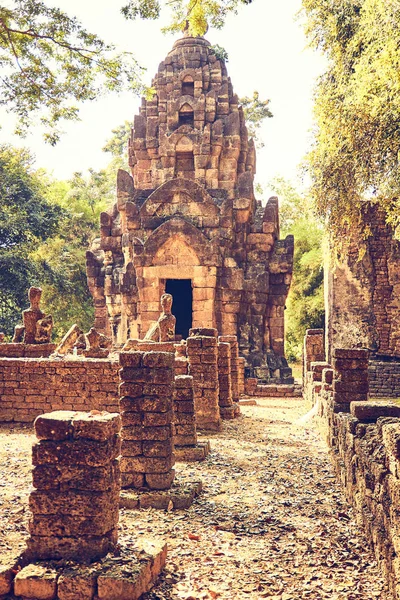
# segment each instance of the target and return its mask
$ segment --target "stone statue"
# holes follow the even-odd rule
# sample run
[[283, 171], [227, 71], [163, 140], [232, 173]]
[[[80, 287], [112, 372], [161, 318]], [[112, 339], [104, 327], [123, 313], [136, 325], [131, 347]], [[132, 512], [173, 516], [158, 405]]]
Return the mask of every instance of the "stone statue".
[[30, 303], [30, 308], [23, 311], [24, 337], [24, 344], [36, 344], [36, 329], [38, 321], [42, 319], [45, 315], [40, 309], [40, 302], [42, 293], [42, 289], [38, 287], [31, 287], [28, 292], [28, 296]]
[[16, 325], [14, 329], [14, 335], [12, 341], [12, 343], [22, 343], [23, 341], [24, 333], [25, 329], [23, 325]]
[[77, 324], [74, 324], [64, 336], [55, 351], [55, 354], [59, 354], [63, 355], [67, 354], [73, 350], [74, 345], [79, 337], [83, 334], [82, 330], [78, 326]]
[[162, 312], [157, 322], [150, 327], [144, 339], [159, 342], [175, 341], [175, 332], [176, 320], [175, 316], [171, 313], [173, 298], [171, 294], [166, 293], [161, 296], [161, 302]]
[[107, 357], [112, 346], [112, 340], [103, 334], [98, 332], [93, 326], [88, 333], [77, 335], [75, 342], [72, 347], [77, 349], [79, 355], [83, 355], [87, 358], [105, 358]]
[[47, 344], [51, 342], [51, 336], [53, 325], [53, 320], [51, 315], [45, 315], [40, 308], [40, 302], [42, 293], [42, 289], [38, 287], [30, 287], [28, 295], [30, 307], [22, 312], [23, 320], [23, 325], [17, 325], [14, 332], [13, 343], [36, 344]]
[[48, 315], [38, 321], [36, 327], [36, 331], [35, 342], [39, 344], [46, 343], [51, 343], [51, 337], [53, 326], [53, 319], [51, 315]]

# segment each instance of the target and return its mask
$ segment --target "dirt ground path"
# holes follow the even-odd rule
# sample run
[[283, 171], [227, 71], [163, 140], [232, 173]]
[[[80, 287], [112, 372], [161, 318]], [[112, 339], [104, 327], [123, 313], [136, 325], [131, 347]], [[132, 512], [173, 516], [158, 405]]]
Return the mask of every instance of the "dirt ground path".
[[[202, 479], [205, 489], [189, 510], [167, 512], [154, 510], [132, 511], [122, 510], [119, 536], [127, 541], [147, 536], [167, 538], [169, 547], [167, 567], [154, 590], [146, 596], [147, 600], [259, 599], [282, 600], [316, 599], [349, 600], [390, 600], [391, 596], [386, 592], [372, 555], [335, 480], [324, 443], [312, 424], [297, 426], [296, 421], [307, 410], [302, 400], [258, 399], [258, 406], [243, 406], [241, 418], [224, 424], [224, 432], [210, 436], [213, 451], [205, 462], [188, 466], [177, 465], [186, 475], [192, 473], [194, 479]], [[30, 478], [30, 446], [33, 440], [30, 429], [17, 427], [1, 427], [0, 432], [0, 552], [2, 556], [24, 546]]]

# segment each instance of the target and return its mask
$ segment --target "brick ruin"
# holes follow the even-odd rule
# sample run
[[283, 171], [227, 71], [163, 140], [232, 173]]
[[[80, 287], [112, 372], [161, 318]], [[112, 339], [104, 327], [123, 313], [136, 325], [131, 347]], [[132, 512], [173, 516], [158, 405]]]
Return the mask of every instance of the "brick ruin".
[[35, 430], [38, 441], [32, 448], [33, 488], [29, 496], [30, 520], [26, 551], [7, 567], [3, 563], [0, 581], [0, 597], [58, 600], [75, 600], [79, 598], [105, 600], [138, 599], [153, 586], [166, 561], [167, 546], [164, 541], [152, 541], [129, 543], [118, 541], [118, 529], [121, 480], [120, 467], [121, 439], [121, 418], [119, 414], [95, 411], [88, 413], [72, 411], [60, 411], [41, 415], [35, 422]]
[[29, 526], [28, 553], [33, 559], [50, 560], [93, 560], [104, 557], [115, 545], [118, 539], [119, 499], [121, 484], [119, 458], [121, 451], [120, 431], [121, 427], [121, 418], [117, 413], [93, 415], [86, 413], [61, 411], [39, 416], [35, 422], [35, 430], [38, 441], [33, 447], [33, 484], [35, 489], [31, 492], [29, 502], [32, 515]]
[[122, 483], [123, 488], [144, 488], [162, 490], [170, 488], [175, 477], [174, 434], [173, 398], [174, 394], [174, 354], [165, 352], [121, 352], [120, 357], [121, 368], [120, 373], [121, 383], [119, 387], [120, 397], [120, 410], [122, 422], [122, 459], [121, 463]]
[[383, 575], [394, 597], [400, 598], [399, 580], [400, 572], [398, 557], [399, 550], [400, 470], [400, 406], [391, 400], [370, 400], [369, 375], [371, 368], [368, 349], [346, 348], [336, 348], [332, 350], [332, 364], [321, 361], [313, 361], [313, 352], [320, 358], [319, 352], [323, 343], [323, 330], [310, 330], [307, 334], [305, 344], [308, 354], [304, 357], [306, 377], [304, 384], [305, 396], [314, 407], [329, 447], [336, 474], [344, 489], [348, 502], [354, 507], [357, 520], [365, 530]]
[[386, 222], [385, 214], [376, 204], [364, 207], [362, 215], [363, 230], [370, 230], [370, 236], [361, 240], [353, 235], [348, 235], [348, 243], [342, 251], [331, 254], [325, 270], [326, 294], [326, 341], [327, 357], [329, 361], [334, 347], [353, 347], [368, 348], [371, 354], [370, 371], [371, 387], [376, 395], [387, 397], [400, 396], [400, 242], [395, 239], [395, 232], [392, 226]]
[[201, 327], [216, 328], [221, 336], [238, 336], [240, 356], [245, 357], [248, 373], [266, 381], [291, 381], [291, 372], [284, 357], [284, 308], [292, 276], [293, 237], [279, 240], [279, 215], [277, 198], [271, 198], [265, 207], [255, 198], [253, 186], [256, 163], [254, 142], [248, 136], [243, 113], [224, 64], [205, 39], [186, 36], [175, 43], [172, 50], [161, 64], [152, 83], [155, 93], [151, 100], [143, 99], [139, 114], [135, 116], [129, 147], [130, 173], [120, 170], [117, 179], [117, 202], [109, 211], [101, 215], [101, 238], [95, 241], [87, 255], [88, 284], [94, 299], [96, 329], [113, 338], [114, 344], [124, 344], [128, 338], [142, 339], [159, 315], [159, 298], [164, 293], [173, 294], [177, 336], [187, 339], [189, 329]]

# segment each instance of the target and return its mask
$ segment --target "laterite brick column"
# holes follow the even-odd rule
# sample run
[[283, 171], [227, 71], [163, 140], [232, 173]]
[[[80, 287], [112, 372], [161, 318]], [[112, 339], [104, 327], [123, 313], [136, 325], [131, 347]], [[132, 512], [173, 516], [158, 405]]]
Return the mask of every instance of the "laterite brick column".
[[304, 383], [306, 375], [311, 369], [311, 362], [325, 362], [326, 358], [325, 359], [324, 329], [308, 329], [305, 334], [303, 348], [303, 383]]
[[225, 342], [218, 342], [218, 368], [219, 390], [219, 405], [221, 417], [224, 419], [231, 419], [235, 418], [235, 408], [233, 405], [232, 397], [231, 374], [231, 347], [229, 343]]
[[175, 376], [184, 375], [188, 375], [188, 368], [187, 347], [185, 342], [180, 344], [175, 344]]
[[54, 559], [77, 560], [91, 560], [105, 556], [117, 542], [117, 529], [119, 513], [120, 475], [119, 457], [121, 446], [120, 436], [121, 420], [119, 414], [101, 413], [94, 414], [68, 411], [59, 411], [39, 416], [35, 422], [36, 435], [40, 441], [33, 446], [33, 485], [35, 489], [30, 495], [29, 503], [32, 515], [29, 526], [31, 536], [28, 540], [28, 553], [33, 559], [50, 560]]
[[197, 441], [196, 423], [194, 401], [193, 377], [185, 375], [175, 376], [174, 416], [175, 430], [175, 437], [174, 439], [176, 447], [196, 446]]
[[231, 375], [232, 397], [233, 402], [239, 402], [239, 348], [237, 336], [227, 335], [225, 336], [220, 336], [218, 339], [219, 342], [229, 343], [231, 348]]
[[239, 367], [238, 376], [238, 388], [239, 396], [244, 394], [245, 392], [245, 358], [241, 357], [239, 357], [239, 361], [238, 363]]
[[368, 376], [369, 350], [365, 349], [334, 349], [333, 354], [333, 366], [334, 370], [333, 389], [334, 412], [350, 412], [350, 402], [357, 401], [367, 401], [369, 389]]
[[219, 407], [218, 359], [217, 336], [217, 330], [210, 328], [190, 329], [190, 335], [187, 339], [187, 351], [189, 362], [189, 374], [193, 376], [196, 419], [198, 428], [208, 430], [220, 430], [221, 426], [221, 419]]
[[174, 435], [173, 414], [174, 379], [174, 354], [163, 352], [120, 352], [120, 380], [120, 409], [122, 421], [122, 458], [121, 462], [122, 488], [147, 488], [161, 490], [170, 488], [176, 473], [172, 468], [175, 461], [173, 439]]

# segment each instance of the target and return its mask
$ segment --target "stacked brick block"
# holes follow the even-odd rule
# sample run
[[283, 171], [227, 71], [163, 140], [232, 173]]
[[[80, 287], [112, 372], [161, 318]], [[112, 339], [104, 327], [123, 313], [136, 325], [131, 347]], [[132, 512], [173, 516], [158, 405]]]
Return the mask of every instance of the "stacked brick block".
[[334, 370], [333, 389], [333, 400], [335, 411], [349, 412], [351, 401], [367, 401], [369, 389], [368, 376], [369, 350], [365, 349], [335, 349], [333, 352], [333, 366]]
[[350, 412], [330, 413], [331, 422], [324, 420], [330, 434], [328, 440], [332, 450], [331, 454], [338, 478], [342, 483], [348, 502], [353, 506], [358, 521], [364, 528], [375, 555], [377, 562], [394, 598], [400, 599], [399, 579], [400, 575], [400, 565], [397, 557], [400, 550], [400, 526], [398, 517], [400, 510], [400, 407], [390, 401], [378, 402], [369, 401], [365, 402], [359, 401], [350, 404]]
[[218, 338], [219, 342], [224, 343], [229, 343], [231, 350], [231, 376], [232, 396], [233, 402], [239, 402], [239, 348], [237, 336], [229, 335], [225, 336], [221, 336]]
[[218, 342], [218, 368], [219, 390], [219, 406], [221, 417], [224, 419], [231, 419], [235, 417], [235, 408], [233, 405], [232, 396], [231, 373], [231, 347], [229, 343], [225, 342]]
[[244, 394], [245, 392], [245, 360], [243, 357], [239, 357], [239, 363], [238, 380], [239, 396]]
[[188, 375], [188, 369], [187, 348], [186, 343], [175, 344], [175, 376], [184, 375]]
[[302, 386], [299, 384], [260, 384], [256, 378], [247, 378], [245, 381], [245, 391], [246, 395], [251, 396], [271, 398], [275, 397], [286, 398], [295, 398], [302, 397]]
[[310, 363], [309, 371], [306, 373], [304, 383], [304, 397], [308, 403], [313, 407], [316, 402], [318, 397], [321, 392], [323, 384], [322, 381], [324, 369], [325, 370], [330, 368], [330, 364], [324, 361], [314, 362]]
[[324, 329], [308, 329], [304, 338], [303, 353], [303, 380], [305, 379], [306, 375], [310, 370], [312, 362], [325, 362]]
[[176, 475], [173, 466], [175, 461], [174, 452], [173, 398], [174, 394], [174, 354], [162, 352], [120, 352], [120, 380], [120, 408], [122, 423], [122, 458], [121, 463], [122, 487], [126, 488], [169, 489]]
[[119, 458], [121, 447], [120, 433], [121, 421], [119, 414], [102, 413], [98, 414], [60, 411], [39, 416], [35, 422], [35, 429], [39, 442], [33, 446], [33, 490], [30, 496], [29, 503], [32, 515], [29, 526], [31, 536], [28, 541], [28, 554], [36, 559], [92, 560], [106, 555], [117, 542], [117, 529], [119, 512], [120, 472]]
[[190, 330], [190, 335], [187, 341], [187, 351], [189, 363], [189, 374], [193, 376], [196, 419], [198, 427], [203, 429], [220, 430], [221, 426], [221, 419], [219, 405], [218, 359], [217, 335], [217, 331], [212, 328], [199, 328]]
[[183, 375], [175, 376], [174, 416], [175, 430], [175, 437], [174, 439], [176, 447], [196, 446], [197, 442], [196, 421], [195, 415], [193, 377], [191, 376]]

